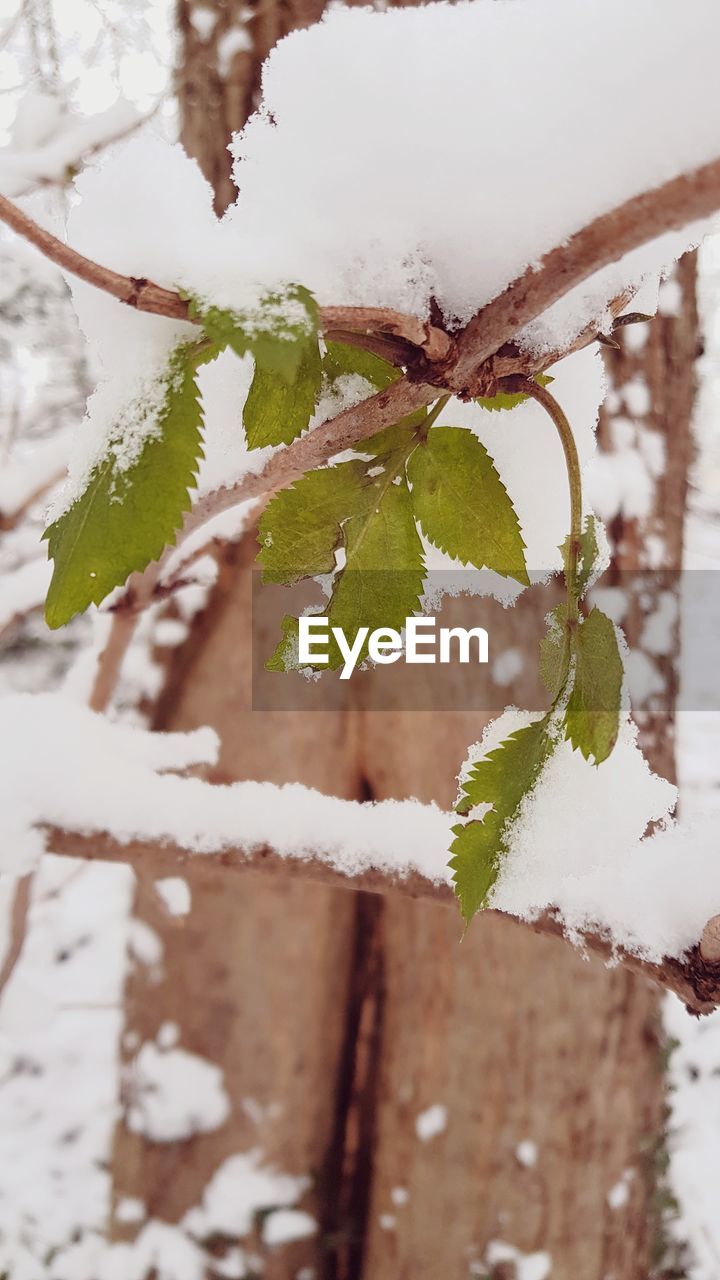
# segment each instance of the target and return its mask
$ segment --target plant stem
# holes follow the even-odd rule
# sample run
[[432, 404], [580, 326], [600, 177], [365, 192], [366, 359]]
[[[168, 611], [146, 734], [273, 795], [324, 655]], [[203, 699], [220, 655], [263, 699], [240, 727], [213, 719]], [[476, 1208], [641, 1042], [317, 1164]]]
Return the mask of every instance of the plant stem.
[[546, 411], [554, 423], [562, 444], [568, 476], [570, 496], [570, 530], [566, 573], [568, 601], [568, 618], [574, 620], [578, 618], [578, 602], [577, 575], [582, 529], [582, 489], [580, 464], [575, 439], [569, 422], [560, 405], [547, 389], [534, 380], [520, 375], [516, 375], [500, 381], [502, 391], [521, 392], [536, 400]]

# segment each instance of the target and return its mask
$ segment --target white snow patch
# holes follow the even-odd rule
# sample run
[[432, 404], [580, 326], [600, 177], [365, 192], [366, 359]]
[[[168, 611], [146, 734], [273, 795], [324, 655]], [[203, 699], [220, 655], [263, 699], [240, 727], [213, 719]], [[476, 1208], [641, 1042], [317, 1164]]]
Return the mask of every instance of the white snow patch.
[[213, 1175], [206, 1188], [201, 1206], [196, 1206], [185, 1215], [182, 1226], [199, 1240], [215, 1234], [223, 1234], [233, 1237], [242, 1237], [252, 1230], [256, 1213], [268, 1209], [288, 1208], [295, 1205], [309, 1185], [309, 1178], [281, 1173], [264, 1163], [262, 1153], [258, 1148], [228, 1157]]
[[524, 1140], [517, 1145], [515, 1152], [517, 1161], [523, 1166], [527, 1168], [535, 1168], [538, 1158], [538, 1148], [536, 1142], [529, 1140]]
[[274, 1210], [264, 1219], [262, 1230], [262, 1237], [265, 1244], [272, 1248], [296, 1241], [309, 1238], [317, 1232], [318, 1224], [311, 1214], [301, 1210], [288, 1208]]
[[491, 1241], [487, 1247], [485, 1259], [488, 1266], [493, 1267], [503, 1263], [509, 1263], [514, 1264], [515, 1272], [515, 1280], [548, 1280], [551, 1274], [552, 1260], [547, 1252], [524, 1253], [515, 1247], [502, 1241]]
[[192, 905], [191, 892], [187, 880], [182, 877], [166, 877], [155, 881], [155, 887], [168, 911], [174, 916], [183, 916], [189, 914]]
[[210, 1132], [222, 1126], [230, 1116], [230, 1102], [224, 1087], [222, 1071], [211, 1062], [199, 1056], [177, 1048], [164, 1051], [157, 1045], [148, 1041], [141, 1048], [131, 1068], [129, 1083], [131, 1098], [126, 1121], [128, 1128], [154, 1142], [172, 1142], [191, 1137], [195, 1134]]
[[415, 1127], [417, 1136], [422, 1142], [427, 1142], [442, 1133], [447, 1128], [447, 1107], [441, 1104], [434, 1104], [416, 1116]]

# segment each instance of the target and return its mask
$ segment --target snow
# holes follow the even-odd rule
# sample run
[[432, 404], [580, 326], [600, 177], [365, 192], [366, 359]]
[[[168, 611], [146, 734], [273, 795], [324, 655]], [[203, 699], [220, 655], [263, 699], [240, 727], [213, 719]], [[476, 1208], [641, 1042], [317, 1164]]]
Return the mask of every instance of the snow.
[[654, 496], [654, 486], [652, 477], [644, 460], [632, 443], [618, 452], [596, 454], [584, 476], [586, 502], [607, 523], [619, 514], [628, 519], [642, 519], [650, 513]]
[[113, 723], [60, 695], [11, 695], [0, 703], [0, 717], [13, 730], [0, 741], [0, 828], [5, 868], [18, 873], [33, 865], [43, 848], [43, 839], [34, 825], [45, 822], [81, 831], [109, 830], [121, 841], [138, 836], [174, 840], [195, 852], [214, 851], [232, 844], [249, 850], [267, 844], [289, 857], [316, 856], [349, 875], [372, 866], [391, 867], [399, 875], [416, 870], [437, 882], [444, 882], [452, 816], [436, 808], [411, 801], [362, 804], [326, 796], [294, 783], [280, 788], [268, 783], [243, 782], [228, 786], [217, 786], [167, 772], [216, 761], [217, 737], [209, 728], [186, 734], [160, 734]]
[[39, 559], [30, 561], [13, 572], [4, 574], [0, 580], [0, 632], [16, 619], [33, 610], [42, 608], [50, 581], [51, 567], [47, 561]]
[[[69, 1243], [75, 1232], [104, 1230], [110, 1191], [107, 1165], [117, 1113], [117, 1050], [122, 1021], [125, 940], [134, 879], [129, 869], [48, 857], [43, 859], [35, 879], [28, 937], [0, 1007], [0, 1269], [20, 1280], [45, 1276], [44, 1261], [49, 1252]], [[13, 888], [3, 879], [2, 889]]]
[[221, 77], [225, 78], [229, 75], [235, 56], [240, 53], [250, 53], [253, 48], [253, 41], [245, 27], [235, 26], [226, 31], [219, 39], [217, 43], [217, 61], [218, 71]]
[[634, 1169], [628, 1169], [623, 1172], [621, 1177], [613, 1186], [608, 1193], [606, 1198], [609, 1208], [614, 1211], [624, 1208], [628, 1203], [630, 1196], [630, 1185], [635, 1175]]
[[651, 403], [649, 390], [645, 381], [639, 377], [635, 377], [622, 386], [622, 395], [628, 410], [634, 418], [645, 417], [650, 411]]
[[307, 1212], [296, 1209], [278, 1209], [270, 1213], [263, 1222], [262, 1237], [265, 1244], [270, 1247], [276, 1247], [299, 1240], [306, 1239], [315, 1234], [319, 1228], [315, 1219]]
[[[262, 291], [300, 280], [324, 303], [386, 306], [424, 316], [433, 296], [449, 319], [465, 320], [540, 257], [603, 211], [720, 153], [720, 131], [713, 99], [713, 50], [720, 35], [720, 14], [713, 0], [695, 0], [693, 24], [677, 0], [589, 0], [581, 7], [573, 0], [514, 0], [513, 5], [478, 2], [376, 11], [332, 8], [320, 22], [281, 41], [264, 66], [262, 107], [234, 142], [239, 199], [220, 223], [214, 215], [210, 188], [185, 153], [145, 131], [81, 174], [68, 226], [69, 241], [89, 256], [131, 276], [145, 276], [227, 306], [250, 307]], [[78, 496], [94, 463], [105, 452], [130, 402], [147, 401], [173, 347], [192, 331], [187, 324], [136, 313], [86, 285], [72, 282], [80, 322], [104, 373], [71, 463], [69, 484], [54, 510], [56, 515]], [[677, 254], [700, 237], [695, 228], [655, 242], [576, 289], [531, 326], [520, 342], [545, 350], [569, 341], [589, 322], [606, 323], [607, 302], [622, 287], [669, 268]], [[533, 102], [533, 132], [545, 145], [527, 150], [527, 102]], [[212, 383], [227, 375], [215, 367], [203, 373], [203, 394], [210, 405]], [[441, 171], [428, 183], [425, 157], [442, 156]], [[232, 448], [224, 460], [221, 484], [235, 479]], [[525, 91], [507, 98], [508, 65]], [[552, 569], [557, 550], [537, 558], [531, 541], [532, 563]], [[134, 443], [135, 452], [154, 421], [150, 412]], [[446, 102], [464, 129], [447, 129]], [[477, 48], [483, 49], [483, 76], [477, 76]], [[648, 57], [646, 30], [652, 24], [652, 51]], [[533, 217], [513, 216], [530, 203]], [[365, 69], [374, 68], [371, 93]], [[585, 424], [592, 429], [597, 401]]]
[[505, 1242], [498, 1240], [490, 1242], [486, 1251], [485, 1259], [488, 1266], [493, 1267], [503, 1263], [512, 1263], [514, 1268], [514, 1280], [548, 1280], [552, 1273], [552, 1261], [550, 1255], [545, 1252], [524, 1253], [515, 1247]]
[[123, 777], [129, 788], [125, 798], [126, 805], [136, 785], [141, 795], [143, 779], [156, 777], [155, 770], [185, 769], [192, 764], [214, 762], [217, 755], [217, 737], [209, 728], [189, 734], [158, 735], [112, 723], [60, 695], [17, 695], [2, 699], [0, 718], [6, 730], [0, 743], [0, 831], [3, 837], [0, 868], [18, 874], [33, 867], [43, 850], [44, 840], [34, 826], [37, 821], [38, 787], [47, 793], [42, 803], [46, 820], [53, 821], [51, 810], [62, 823], [61, 812], [68, 818], [78, 803], [80, 811], [86, 801], [92, 806], [101, 793], [110, 793]]
[[136, 1197], [128, 1197], [126, 1196], [119, 1199], [116, 1205], [114, 1215], [117, 1222], [125, 1224], [140, 1222], [144, 1220], [147, 1216], [145, 1204], [142, 1200]]
[[197, 5], [190, 10], [190, 21], [201, 42], [206, 42], [210, 39], [215, 26], [217, 22], [218, 14], [210, 8]]
[[494, 682], [501, 687], [512, 684], [522, 671], [524, 666], [524, 658], [520, 650], [515, 648], [511, 648], [503, 651], [495, 660], [492, 666], [492, 677]]
[[67, 460], [71, 433], [67, 428], [52, 432], [51, 436], [39, 444], [14, 451], [10, 459], [4, 459], [0, 479], [0, 513], [6, 517], [13, 517], [40, 491], [62, 477]]
[[[599, 769], [588, 762], [566, 742], [561, 743], [546, 766], [533, 793], [522, 804], [490, 903], [495, 907], [527, 918], [555, 904], [569, 931], [600, 927], [617, 943], [658, 962], [664, 954], [679, 955], [697, 941], [708, 918], [720, 904], [720, 876], [715, 875], [713, 823], [671, 824], [678, 791], [672, 784], [652, 774], [637, 744], [635, 728], [626, 722], [611, 756]], [[649, 822], [667, 823], [667, 829], [642, 839]]]
[[[714, 119], [712, 37], [720, 33], [717, 8], [710, 2], [695, 4], [693, 24], [676, 0], [576, 4], [574, 0], [518, 0], [502, 7], [485, 0], [481, 3], [372, 12], [332, 10], [318, 25], [283, 40], [264, 65], [262, 109], [235, 143], [236, 181], [242, 195], [227, 220], [242, 231], [254, 269], [292, 280], [302, 271], [323, 302], [375, 303], [422, 315], [432, 293], [446, 313], [464, 320], [531, 263], [602, 211], [718, 154], [720, 131]], [[584, 304], [577, 297], [560, 318], [557, 325], [576, 326]], [[532, 133], [545, 139], [542, 148], [528, 148], [528, 103], [532, 103]], [[426, 182], [426, 156], [441, 157], [436, 181]], [[292, 190], [293, 216], [290, 235], [285, 214], [287, 191]], [[507, 95], [507, 67], [524, 93]], [[444, 102], [464, 129], [448, 130]], [[513, 211], [531, 204], [533, 217], [513, 218]], [[372, 95], [367, 94], [368, 64], [373, 66]], [[493, 253], [467, 251], [472, 246], [493, 246]], [[477, 77], [478, 49], [482, 50], [483, 76]], [[333, 94], [333, 113], [326, 112], [327, 94]], [[342, 300], [336, 295], [339, 281], [345, 282]], [[645, 35], [652, 25], [652, 47]]]
[[[400, 877], [415, 871], [437, 884], [448, 884], [447, 855], [455, 816], [416, 801], [361, 803], [337, 799], [301, 786], [250, 782], [221, 786], [173, 772], [216, 759], [217, 741], [211, 730], [165, 735], [112, 723], [59, 695], [9, 695], [0, 705], [4, 720], [13, 730], [0, 746], [0, 829], [6, 869], [19, 873], [33, 866], [45, 847], [38, 825], [44, 823], [82, 832], [107, 830], [118, 840], [171, 841], [202, 855], [231, 847], [249, 851], [266, 845], [288, 858], [316, 858], [350, 877], [372, 867]], [[557, 908], [570, 932], [601, 929], [617, 944], [652, 960], [679, 955], [697, 941], [708, 918], [720, 910], [720, 868], [715, 857], [715, 822], [707, 817], [673, 822], [677, 788], [652, 774], [637, 745], [635, 728], [627, 722], [609, 759], [597, 770], [566, 742], [560, 743], [508, 833], [508, 850], [491, 897], [491, 906], [527, 918], [549, 907]], [[492, 723], [468, 759], [475, 760], [534, 717], [511, 708]], [[152, 966], [162, 962], [152, 930], [135, 925], [130, 944]], [[151, 1069], [159, 1059], [152, 1045], [144, 1052]], [[650, 822], [663, 828], [645, 838]]]
[[155, 886], [170, 914], [174, 916], [183, 916], [189, 913], [192, 905], [190, 888], [186, 880], [181, 877], [167, 877], [156, 880]]
[[152, 1142], [172, 1142], [217, 1129], [225, 1123], [230, 1113], [229, 1100], [224, 1088], [222, 1070], [206, 1059], [178, 1048], [166, 1050], [149, 1041], [142, 1045], [132, 1065], [128, 1086], [131, 1096], [126, 1122], [131, 1132], [140, 1134]]
[[668, 1125], [669, 1183], [678, 1202], [679, 1216], [670, 1222], [671, 1235], [680, 1243], [690, 1243], [691, 1258], [687, 1271], [690, 1280], [715, 1280], [720, 1262], [720, 1183], [716, 1177], [720, 1120], [720, 1018], [717, 1013], [699, 1021], [690, 1018], [676, 997], [668, 996], [664, 1002], [663, 1021], [671, 1046], [668, 1069], [670, 1115]]
[[304, 1176], [294, 1176], [280, 1172], [266, 1164], [259, 1148], [229, 1156], [215, 1172], [206, 1187], [202, 1204], [189, 1211], [182, 1223], [185, 1230], [200, 1240], [218, 1233], [240, 1239], [252, 1229], [255, 1216], [261, 1210], [293, 1207], [308, 1187], [309, 1179]]
[[141, 119], [136, 109], [122, 98], [105, 110], [86, 118], [77, 117], [66, 112], [56, 97], [30, 90], [21, 102], [10, 145], [0, 149], [0, 193], [15, 198], [43, 184], [64, 182], [83, 156], [136, 128]]
[[524, 1140], [517, 1145], [515, 1154], [518, 1161], [521, 1165], [527, 1168], [535, 1168], [538, 1158], [538, 1151], [537, 1144], [530, 1140]]
[[415, 1126], [417, 1136], [423, 1142], [427, 1142], [442, 1133], [447, 1125], [447, 1108], [441, 1104], [433, 1104], [417, 1116]]

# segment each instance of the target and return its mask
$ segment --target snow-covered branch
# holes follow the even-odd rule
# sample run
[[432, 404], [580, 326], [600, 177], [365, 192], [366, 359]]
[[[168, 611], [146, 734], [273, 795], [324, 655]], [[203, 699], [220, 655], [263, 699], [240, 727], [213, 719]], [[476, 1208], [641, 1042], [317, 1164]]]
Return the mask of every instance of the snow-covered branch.
[[[37, 248], [47, 258], [63, 270], [138, 311], [177, 320], [191, 320], [189, 301], [177, 292], [163, 287], [144, 277], [126, 276], [88, 258], [41, 226], [5, 196], [0, 195], [0, 221]], [[444, 331], [426, 321], [385, 308], [331, 306], [320, 310], [321, 323], [327, 336], [352, 340], [370, 335], [377, 339], [385, 358], [399, 360], [407, 357], [408, 349], [421, 351], [430, 362], [446, 358], [452, 346], [452, 340]], [[388, 345], [383, 339], [399, 341], [400, 347]]]
[[[401, 873], [370, 866], [353, 872], [331, 856], [309, 856], [301, 851], [280, 851], [266, 844], [223, 847], [200, 855], [173, 843], [136, 839], [127, 842], [94, 831], [91, 835], [51, 828], [47, 834], [48, 846], [54, 853], [96, 861], [98, 859], [131, 865], [155, 878], [188, 874], [196, 857], [210, 858], [217, 864], [219, 875], [248, 871], [322, 883], [343, 890], [375, 893], [383, 896], [400, 896], [446, 906], [457, 904], [451, 885], [414, 869]], [[696, 1016], [710, 1013], [720, 1005], [720, 962], [705, 958], [700, 943], [681, 959], [666, 957], [656, 965], [616, 945], [600, 932], [568, 932], [560, 914], [550, 909], [531, 919], [511, 918], [538, 934], [567, 940], [570, 944], [612, 963], [619, 963], [676, 994]], [[473, 926], [482, 928], [482, 916], [508, 913], [491, 910], [482, 913]], [[439, 811], [428, 811], [431, 823]]]

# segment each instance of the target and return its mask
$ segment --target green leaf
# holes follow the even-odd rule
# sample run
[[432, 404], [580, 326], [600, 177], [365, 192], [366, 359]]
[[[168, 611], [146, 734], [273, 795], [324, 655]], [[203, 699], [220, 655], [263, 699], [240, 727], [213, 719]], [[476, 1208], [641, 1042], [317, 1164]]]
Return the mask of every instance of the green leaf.
[[[338, 577], [327, 612], [330, 625], [340, 627], [351, 642], [361, 626], [367, 626], [371, 631], [380, 627], [402, 629], [407, 618], [416, 612], [424, 578], [424, 564], [422, 544], [417, 532], [410, 496], [406, 482], [384, 484], [381, 477], [376, 482], [379, 502], [361, 514], [353, 515], [343, 527], [347, 563]], [[330, 667], [341, 665], [341, 654], [330, 646]]]
[[267, 293], [261, 296], [255, 307], [242, 311], [215, 307], [204, 307], [201, 301], [191, 298], [190, 316], [201, 324], [208, 337], [221, 350], [230, 347], [239, 357], [251, 353], [266, 371], [275, 373], [289, 383], [296, 378], [303, 355], [304, 345], [318, 333], [319, 317], [317, 305], [311, 293], [302, 286], [290, 284], [284, 292]]
[[197, 366], [218, 353], [194, 344], [180, 346], [171, 358], [164, 382], [162, 406], [144, 445], [136, 461], [123, 470], [119, 463], [129, 424], [135, 432], [148, 407], [140, 403], [131, 406], [112, 438], [103, 459], [95, 466], [83, 494], [44, 532], [55, 567], [45, 606], [46, 622], [55, 629], [93, 603], [98, 604], [117, 586], [123, 585], [130, 573], [144, 569], [171, 542], [190, 504], [189, 491], [195, 486], [201, 450], [202, 415], [196, 379]]
[[[500, 411], [511, 410], [530, 398], [526, 393], [516, 393], [510, 394], [501, 392], [492, 397], [476, 397], [475, 402], [485, 410], [494, 411]], [[551, 376], [543, 374], [537, 374], [533, 380], [543, 387], [551, 384], [554, 380]]]
[[231, 348], [239, 357], [251, 353], [255, 361], [255, 372], [244, 410], [243, 418], [249, 446], [253, 448], [290, 442], [306, 429], [316, 405], [322, 381], [322, 365], [318, 343], [319, 312], [313, 296], [303, 286], [291, 285], [282, 293], [271, 293], [263, 295], [255, 309], [243, 312], [212, 307], [204, 309], [196, 300], [191, 307], [191, 316], [199, 320], [208, 336], [220, 349]]
[[[593, 515], [589, 515], [586, 519], [585, 524], [578, 543], [578, 554], [576, 580], [575, 588], [578, 600], [582, 598], [586, 591], [599, 555], [596, 521]], [[571, 545], [571, 540], [569, 536], [560, 548], [562, 553], [565, 576], [567, 581], [569, 569], [569, 560]]]
[[297, 618], [286, 614], [282, 621], [282, 637], [272, 655], [265, 663], [266, 670], [274, 672], [289, 672], [298, 668], [299, 644], [299, 626]]
[[548, 616], [548, 631], [540, 642], [540, 672], [543, 683], [550, 694], [556, 698], [566, 683], [569, 672], [571, 655], [569, 633], [567, 627], [567, 604], [559, 604]]
[[585, 759], [593, 758], [597, 766], [610, 755], [617, 739], [619, 729], [623, 674], [623, 667], [614, 626], [610, 619], [597, 608], [593, 608], [577, 629], [573, 641], [573, 651], [575, 662], [573, 686], [566, 710], [566, 735], [574, 748], [581, 751]]
[[392, 365], [378, 356], [361, 348], [347, 344], [326, 340], [326, 354], [323, 361], [323, 372], [331, 383], [342, 376], [355, 375], [362, 377], [377, 390], [384, 390], [400, 376], [400, 372]]
[[413, 487], [413, 507], [425, 534], [439, 548], [451, 555], [478, 568], [486, 567], [518, 581], [523, 585], [529, 585], [524, 555], [524, 544], [515, 510], [490, 456], [471, 430], [451, 427], [434, 427], [429, 432], [426, 444], [416, 449], [408, 465], [408, 475]]
[[289, 443], [306, 429], [317, 404], [322, 377], [320, 356], [316, 338], [308, 342], [294, 379], [288, 382], [275, 371], [262, 367], [256, 359], [256, 368], [243, 411], [243, 419], [248, 445], [252, 448]]
[[486, 905], [488, 893], [497, 879], [502, 856], [508, 852], [510, 828], [524, 799], [536, 785], [543, 767], [555, 748], [556, 742], [549, 732], [550, 719], [548, 715], [513, 733], [475, 765], [463, 787], [463, 795], [456, 809], [463, 815], [481, 803], [494, 806], [483, 817], [455, 827], [450, 864], [464, 919], [469, 922], [475, 913]]
[[[342, 526], [342, 544], [345, 550], [345, 566], [337, 572], [331, 597], [323, 612], [332, 627], [340, 627], [351, 645], [361, 627], [368, 627], [370, 632], [379, 627], [401, 629], [407, 617], [416, 612], [424, 576], [422, 544], [417, 533], [407, 483], [398, 472], [397, 465], [385, 468], [380, 475], [366, 478], [362, 487], [350, 494], [352, 508]], [[297, 665], [297, 622], [286, 617], [283, 638], [267, 666], [272, 670], [288, 670]], [[342, 653], [330, 633], [328, 649], [329, 659], [322, 669], [336, 669], [344, 664]], [[328, 563], [331, 535], [320, 534], [310, 550], [314, 556], [319, 548]], [[368, 654], [365, 646], [358, 660], [362, 661]]]
[[428, 417], [425, 409], [421, 409], [402, 419], [398, 423], [379, 432], [359, 444], [355, 447], [363, 453], [379, 459], [390, 458], [403, 452], [408, 457], [413, 446], [420, 443], [419, 429]]
[[342, 522], [374, 498], [365, 463], [359, 459], [307, 473], [291, 487], [278, 493], [272, 500], [260, 520], [258, 539], [261, 548], [258, 558], [263, 570], [263, 579], [267, 582], [290, 584], [304, 578], [332, 572], [335, 567], [335, 552], [342, 542]]

